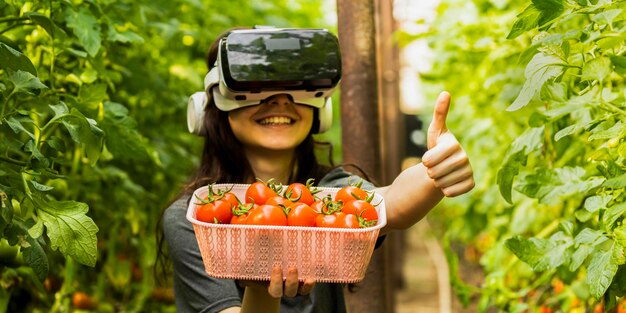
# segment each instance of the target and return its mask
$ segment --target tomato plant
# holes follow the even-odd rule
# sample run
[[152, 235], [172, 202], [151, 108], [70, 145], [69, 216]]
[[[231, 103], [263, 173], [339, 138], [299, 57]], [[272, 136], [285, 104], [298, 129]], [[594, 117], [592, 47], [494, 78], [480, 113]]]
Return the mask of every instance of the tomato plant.
[[[254, 2], [234, 0], [227, 3], [213, 0], [199, 2], [128, 0], [102, 1], [38, 1], [22, 0], [0, 2], [0, 175], [0, 238], [19, 252], [11, 262], [17, 267], [0, 266], [0, 281], [4, 282], [0, 296], [0, 312], [58, 312], [70, 310], [72, 295], [78, 286], [94, 287], [88, 294], [99, 300], [98, 310], [104, 312], [122, 311], [169, 312], [174, 308], [171, 287], [158, 289], [151, 274], [134, 281], [133, 270], [137, 265], [145, 273], [151, 272], [155, 262], [155, 231], [163, 208], [170, 205], [199, 163], [203, 139], [188, 134], [185, 128], [186, 98], [201, 87], [206, 71], [205, 57], [213, 39], [232, 25], [267, 25], [303, 27], [327, 26], [320, 4], [299, 0], [290, 2], [261, 0]], [[117, 259], [119, 253], [128, 255], [128, 260]], [[208, 17], [202, 12], [218, 12]]]
[[[549, 290], [552, 279], [557, 278], [565, 283], [567, 292], [576, 292], [586, 310], [592, 311], [599, 302], [609, 311], [626, 292], [625, 242], [624, 230], [626, 173], [624, 120], [626, 116], [624, 44], [624, 1], [490, 1], [486, 0], [468, 1], [447, 0], [442, 4], [440, 12], [427, 33], [416, 36], [409, 34], [399, 36], [405, 44], [425, 36], [433, 55], [432, 69], [421, 75], [426, 90], [449, 90], [453, 96], [454, 109], [447, 122], [458, 136], [473, 163], [477, 188], [468, 195], [447, 201], [444, 209], [431, 216], [443, 229], [453, 276], [452, 283], [460, 299], [467, 303], [475, 296], [479, 312], [495, 310], [510, 311], [533, 290]], [[456, 266], [461, 258], [452, 248], [458, 244], [477, 244], [488, 229], [489, 244], [481, 247], [477, 265], [485, 273], [482, 285], [466, 281]], [[529, 306], [538, 308], [544, 302], [566, 311], [575, 306], [562, 295], [543, 292], [541, 297], [529, 297]]]

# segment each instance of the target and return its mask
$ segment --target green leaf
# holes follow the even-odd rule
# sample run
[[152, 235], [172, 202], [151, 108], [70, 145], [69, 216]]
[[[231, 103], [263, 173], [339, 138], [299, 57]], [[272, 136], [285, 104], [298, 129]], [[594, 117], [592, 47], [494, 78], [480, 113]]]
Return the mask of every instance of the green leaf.
[[581, 80], [595, 80], [602, 81], [612, 72], [611, 63], [611, 59], [604, 57], [599, 57], [590, 60], [583, 65], [582, 72]]
[[13, 218], [14, 211], [13, 210], [13, 206], [9, 197], [7, 194], [8, 189], [0, 184], [0, 234], [3, 234], [6, 227], [12, 222]]
[[512, 192], [513, 180], [519, 173], [519, 167], [526, 163], [527, 155], [541, 146], [544, 127], [530, 128], [512, 142], [503, 159], [503, 164], [500, 168], [497, 174], [497, 182], [501, 194], [507, 202], [512, 203]]
[[30, 182], [33, 186], [36, 189], [40, 191], [49, 191], [53, 189], [53, 187], [47, 186], [43, 184], [41, 184], [33, 180], [30, 180]]
[[62, 122], [63, 124], [69, 132], [72, 140], [83, 145], [85, 148], [86, 152], [91, 164], [94, 165], [99, 158], [102, 151], [104, 132], [99, 128], [97, 126], [95, 121], [86, 117], [79, 111], [72, 107], [69, 114], [62, 118]]
[[48, 87], [41, 83], [39, 79], [35, 76], [28, 72], [19, 70], [9, 74], [9, 80], [14, 84], [15, 88], [14, 92], [21, 92], [29, 94], [34, 95], [33, 90], [37, 90], [41, 89], [48, 88]]
[[611, 283], [618, 269], [618, 266], [624, 263], [624, 247], [618, 244], [616, 241], [610, 240], [610, 244], [606, 245], [607, 249], [597, 249], [592, 255], [590, 263], [587, 270], [587, 279], [586, 281], [589, 286], [590, 294], [597, 299], [601, 298], [607, 290]]
[[[606, 130], [601, 127], [597, 127], [591, 130], [591, 135], [589, 136], [589, 140], [607, 139], [611, 139], [617, 137], [624, 131], [624, 127], [621, 121], [619, 121]], [[603, 126], [608, 126], [608, 123], [604, 123]]]
[[[593, 213], [594, 212], [598, 211], [598, 210], [606, 208], [609, 202], [611, 201], [612, 197], [607, 195], [595, 195], [586, 199], [584, 203], [584, 208], [588, 211]], [[607, 184], [605, 182], [603, 185]]]
[[38, 220], [37, 223], [30, 228], [28, 230], [28, 234], [33, 238], [38, 238], [43, 234], [44, 230], [44, 225], [42, 220]]
[[614, 177], [606, 180], [602, 185], [602, 186], [610, 188], [615, 188], [617, 189], [626, 187], [626, 174], [624, 174], [617, 177]]
[[105, 100], [107, 96], [107, 86], [104, 84], [94, 84], [92, 85], [82, 85], [79, 92], [79, 98], [78, 100], [81, 104], [90, 109], [97, 109], [99, 104]]
[[626, 202], [623, 202], [616, 205], [611, 206], [606, 210], [604, 215], [602, 217], [603, 222], [605, 229], [609, 230], [613, 228], [613, 226], [618, 219], [622, 217], [626, 211]]
[[12, 116], [10, 116], [6, 121], [9, 127], [17, 134], [21, 133], [21, 132], [25, 133], [32, 139], [36, 138], [35, 137], [31, 132], [25, 129], [21, 122]]
[[542, 271], [555, 268], [563, 264], [566, 260], [565, 251], [572, 245], [572, 241], [550, 240], [551, 239], [533, 238], [528, 239], [520, 236], [516, 236], [505, 241], [506, 247], [520, 259], [532, 267], [534, 271]]
[[542, 26], [560, 16], [564, 12], [565, 8], [562, 0], [532, 0], [533, 5], [540, 11], [540, 17], [538, 21], [538, 26]]
[[24, 261], [31, 268], [41, 282], [48, 276], [49, 266], [48, 258], [44, 250], [41, 246], [38, 241], [29, 235], [29, 228], [31, 227], [32, 221], [25, 221], [17, 217], [13, 221], [13, 222], [9, 227], [7, 237], [9, 244], [14, 245], [19, 244], [22, 250]]
[[596, 246], [604, 242], [609, 239], [605, 236], [604, 236], [602, 231], [594, 230], [589, 228], [585, 228], [575, 237], [574, 241], [575, 245], [575, 249], [570, 262], [569, 269], [573, 272], [577, 270], [584, 262], [587, 258], [594, 250]]
[[43, 14], [36, 12], [27, 12], [23, 14], [30, 19], [36, 24], [40, 26], [53, 38], [55, 37], [55, 32], [59, 31], [60, 32], [61, 31], [48, 17]]
[[118, 32], [114, 27], [110, 27], [108, 32], [107, 39], [109, 41], [115, 42], [130, 43], [143, 43], [144, 39], [139, 35], [135, 32], [129, 31]]
[[96, 234], [99, 230], [93, 220], [87, 216], [88, 206], [84, 203], [72, 201], [59, 201], [38, 199], [36, 202], [38, 206], [37, 213], [42, 220], [46, 228], [48, 237], [50, 238], [51, 246], [53, 250], [58, 250], [66, 256], [70, 256], [78, 262], [85, 265], [94, 266], [97, 258], [97, 241]]
[[524, 11], [517, 16], [517, 19], [514, 23], [511, 30], [506, 38], [509, 39], [513, 39], [517, 37], [523, 33], [536, 27], [540, 18], [540, 11], [533, 5], [529, 5]]
[[596, 22], [599, 25], [607, 25], [612, 24], [614, 19], [619, 16], [622, 12], [622, 10], [620, 9], [611, 9], [613, 10], [609, 10], [603, 11], [597, 14], [592, 17], [592, 21]]
[[0, 42], [0, 68], [8, 71], [12, 71], [16, 72], [21, 71], [29, 73], [34, 76], [37, 76], [37, 71], [30, 59], [19, 51], [12, 48], [4, 43]]
[[566, 167], [553, 169], [545, 168], [537, 168], [535, 172], [523, 176], [519, 178], [516, 190], [530, 197], [539, 199], [540, 203], [549, 204], [555, 204], [562, 198], [579, 194], [583, 194], [603, 183], [604, 178], [594, 177], [586, 179], [586, 173], [584, 169], [580, 167]]
[[563, 66], [565, 63], [560, 59], [554, 56], [545, 54], [541, 52], [536, 54], [528, 64], [525, 70], [525, 74], [526, 80], [518, 96], [512, 104], [507, 109], [507, 111], [515, 111], [527, 105], [530, 101], [541, 89], [544, 84], [550, 79], [560, 75], [563, 71]]
[[112, 102], [105, 102], [105, 118], [101, 124], [107, 135], [105, 139], [107, 148], [116, 158], [126, 159], [143, 160], [151, 159], [158, 163], [158, 157], [152, 154], [153, 149], [146, 138], [139, 133], [136, 128], [136, 121], [128, 115], [128, 111], [123, 105]]
[[78, 12], [77, 12], [72, 9], [67, 10], [65, 18], [68, 27], [72, 29], [74, 33], [77, 37], [79, 42], [92, 57], [97, 54], [101, 46], [101, 36], [100, 34], [101, 28], [97, 20], [89, 10], [85, 7], [81, 7]]
[[615, 72], [620, 75], [626, 75], [626, 57], [623, 56], [611, 55], [610, 58], [612, 64], [613, 64]]

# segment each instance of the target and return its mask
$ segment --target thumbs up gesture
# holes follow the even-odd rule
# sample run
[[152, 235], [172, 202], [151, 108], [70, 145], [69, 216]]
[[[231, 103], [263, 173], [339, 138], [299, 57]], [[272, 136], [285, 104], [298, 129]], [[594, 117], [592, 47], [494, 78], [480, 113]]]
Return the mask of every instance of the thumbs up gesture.
[[445, 196], [452, 197], [463, 194], [471, 190], [475, 184], [473, 177], [473, 172], [467, 155], [454, 135], [450, 132], [446, 126], [446, 119], [450, 105], [450, 94], [447, 92], [442, 92], [439, 96], [434, 110], [432, 122], [429, 126], [427, 134], [427, 143], [428, 151], [423, 155], [422, 162], [427, 169], [427, 173], [436, 187], [440, 189]]

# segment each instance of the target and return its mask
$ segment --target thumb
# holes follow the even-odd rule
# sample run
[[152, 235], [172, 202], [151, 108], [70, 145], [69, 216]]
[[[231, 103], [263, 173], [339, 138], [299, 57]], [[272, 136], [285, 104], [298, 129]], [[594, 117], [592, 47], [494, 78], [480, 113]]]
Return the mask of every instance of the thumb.
[[447, 132], [446, 121], [447, 115], [449, 111], [450, 101], [450, 95], [447, 91], [443, 91], [439, 95], [434, 109], [433, 118], [429, 126], [427, 136], [427, 146], [429, 150], [436, 145], [438, 137], [443, 133]]

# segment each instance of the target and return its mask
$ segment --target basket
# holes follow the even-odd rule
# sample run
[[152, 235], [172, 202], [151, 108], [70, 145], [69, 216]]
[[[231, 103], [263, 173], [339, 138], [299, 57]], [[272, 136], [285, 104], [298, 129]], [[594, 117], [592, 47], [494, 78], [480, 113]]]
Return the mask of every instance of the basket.
[[[311, 278], [318, 282], [345, 283], [354, 283], [363, 280], [380, 230], [386, 223], [385, 206], [381, 195], [375, 194], [372, 203], [381, 203], [376, 206], [379, 216], [378, 223], [372, 227], [354, 229], [288, 226], [211, 224], [199, 221], [195, 218], [196, 201], [190, 201], [186, 217], [193, 225], [206, 272], [210, 277], [246, 280], [269, 280], [273, 266], [278, 265], [282, 266], [284, 275], [290, 267], [298, 269], [299, 280]], [[214, 190], [232, 188], [232, 192], [240, 199], [244, 199], [248, 185], [240, 184], [214, 184]], [[320, 198], [329, 194], [333, 197], [340, 188], [331, 188], [317, 187], [321, 191], [317, 194]], [[195, 190], [192, 200], [197, 196], [203, 198], [208, 194], [207, 186]]]

